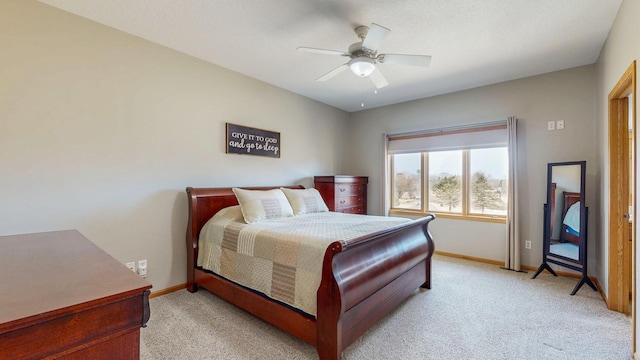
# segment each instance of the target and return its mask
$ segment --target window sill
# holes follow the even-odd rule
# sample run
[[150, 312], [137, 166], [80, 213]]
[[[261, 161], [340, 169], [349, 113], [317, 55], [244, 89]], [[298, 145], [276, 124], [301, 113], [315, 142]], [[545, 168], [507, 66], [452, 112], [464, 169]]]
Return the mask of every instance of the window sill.
[[434, 214], [438, 218], [442, 218], [460, 220], [473, 221], [484, 222], [499, 223], [506, 224], [506, 217], [502, 216], [490, 216], [468, 215], [463, 215], [447, 213], [414, 211], [408, 210], [390, 209], [389, 212], [390, 215], [408, 216], [415, 217], [422, 217], [430, 214]]

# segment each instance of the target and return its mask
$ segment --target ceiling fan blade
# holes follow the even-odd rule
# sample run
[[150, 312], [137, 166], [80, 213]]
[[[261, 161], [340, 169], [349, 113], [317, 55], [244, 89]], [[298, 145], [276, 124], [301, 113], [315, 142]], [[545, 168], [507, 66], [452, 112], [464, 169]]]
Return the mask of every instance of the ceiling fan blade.
[[305, 51], [306, 52], [324, 54], [329, 55], [350, 56], [350, 54], [343, 51], [331, 50], [315, 48], [305, 47], [299, 47], [295, 50], [301, 51]]
[[323, 82], [328, 80], [337, 75], [349, 67], [346, 63], [339, 66], [325, 74], [315, 80], [318, 81]]
[[425, 55], [416, 55], [394, 54], [380, 54], [377, 58], [378, 61], [385, 64], [394, 64], [414, 66], [420, 66], [425, 67], [430, 65], [431, 60], [431, 56]]
[[363, 41], [362, 46], [375, 52], [381, 44], [383, 40], [387, 37], [391, 30], [376, 24], [372, 23], [369, 28], [367, 35]]
[[375, 87], [378, 89], [385, 87], [389, 85], [388, 81], [386, 79], [378, 69], [379, 68], [376, 68], [373, 73], [369, 76]]

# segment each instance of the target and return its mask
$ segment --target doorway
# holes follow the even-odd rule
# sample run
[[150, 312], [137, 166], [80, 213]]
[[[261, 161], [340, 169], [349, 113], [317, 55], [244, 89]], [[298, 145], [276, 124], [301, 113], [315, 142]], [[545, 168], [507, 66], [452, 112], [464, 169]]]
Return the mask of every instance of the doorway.
[[609, 243], [609, 268], [607, 304], [609, 309], [632, 315], [633, 351], [635, 353], [635, 278], [635, 247], [636, 219], [635, 215], [636, 181], [636, 140], [635, 127], [636, 78], [634, 61], [611, 91], [608, 98], [609, 158], [609, 231], [608, 235]]

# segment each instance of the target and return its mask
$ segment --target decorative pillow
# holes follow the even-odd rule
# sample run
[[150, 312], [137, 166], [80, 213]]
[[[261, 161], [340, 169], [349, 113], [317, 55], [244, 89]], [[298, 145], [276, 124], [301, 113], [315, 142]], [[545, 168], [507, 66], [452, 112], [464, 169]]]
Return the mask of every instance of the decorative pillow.
[[289, 202], [283, 193], [280, 189], [266, 190], [249, 190], [237, 188], [231, 188], [236, 196], [246, 223], [252, 223], [268, 219], [273, 219], [277, 218], [293, 216], [293, 211]]
[[314, 188], [304, 189], [296, 189], [280, 188], [292, 206], [294, 215], [298, 215], [307, 213], [326, 212], [329, 210], [318, 190]]

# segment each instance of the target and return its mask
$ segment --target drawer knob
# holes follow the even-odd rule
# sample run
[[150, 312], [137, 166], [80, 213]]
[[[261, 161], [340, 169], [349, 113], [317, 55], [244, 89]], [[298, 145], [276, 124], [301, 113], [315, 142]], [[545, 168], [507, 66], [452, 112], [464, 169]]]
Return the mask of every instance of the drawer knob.
[[339, 188], [339, 191], [342, 192], [346, 191], [346, 189], [344, 188]]
[[344, 200], [340, 200], [340, 203], [343, 204], [347, 201]]

